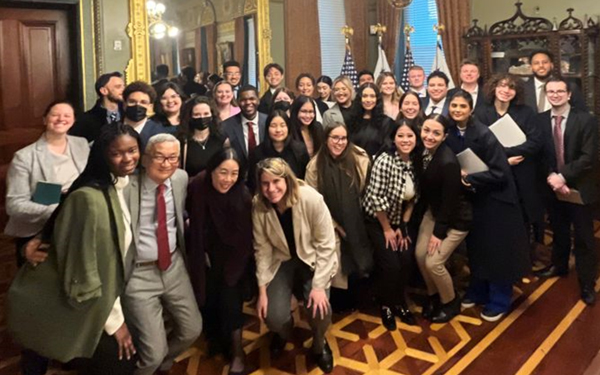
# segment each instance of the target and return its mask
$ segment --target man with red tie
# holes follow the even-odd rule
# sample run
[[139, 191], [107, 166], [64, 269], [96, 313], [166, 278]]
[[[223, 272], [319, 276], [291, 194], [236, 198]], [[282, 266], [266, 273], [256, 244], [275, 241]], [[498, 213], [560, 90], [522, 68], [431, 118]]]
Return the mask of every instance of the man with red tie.
[[[135, 261], [125, 266], [126, 274], [130, 276], [122, 301], [128, 325], [133, 326], [139, 358], [135, 375], [167, 374], [175, 358], [189, 347], [201, 333], [202, 319], [195, 299], [185, 263], [184, 232], [183, 212], [187, 189], [188, 175], [179, 168], [180, 142], [171, 134], [158, 134], [149, 139], [142, 161], [143, 169], [139, 175], [133, 176], [124, 194], [130, 209], [133, 238], [131, 251], [135, 251]], [[165, 309], [170, 319], [170, 331], [168, 335], [163, 319]]]
[[236, 152], [242, 164], [243, 169], [247, 170], [248, 157], [256, 147], [264, 140], [265, 134], [265, 129], [266, 115], [262, 113], [258, 112], [259, 98], [257, 89], [254, 86], [248, 85], [240, 88], [238, 99], [241, 111], [240, 113], [225, 120], [222, 124], [223, 133], [227, 136], [231, 146]]
[[[545, 85], [545, 94], [552, 108], [538, 115], [538, 123], [544, 134], [544, 151], [545, 171], [547, 175], [547, 184], [553, 192], [549, 199], [548, 207], [553, 235], [552, 265], [542, 270], [538, 274], [543, 277], [562, 276], [567, 275], [571, 246], [571, 224], [574, 230], [574, 252], [578, 277], [581, 290], [581, 298], [587, 305], [593, 305], [596, 299], [594, 287], [597, 275], [597, 267], [598, 259], [594, 241], [592, 204], [597, 201], [599, 189], [597, 174], [598, 138], [598, 124], [595, 118], [588, 113], [570, 105], [571, 92], [566, 81], [560, 78], [550, 78]], [[574, 199], [566, 201], [567, 196], [573, 198], [577, 191], [581, 198], [576, 204]]]

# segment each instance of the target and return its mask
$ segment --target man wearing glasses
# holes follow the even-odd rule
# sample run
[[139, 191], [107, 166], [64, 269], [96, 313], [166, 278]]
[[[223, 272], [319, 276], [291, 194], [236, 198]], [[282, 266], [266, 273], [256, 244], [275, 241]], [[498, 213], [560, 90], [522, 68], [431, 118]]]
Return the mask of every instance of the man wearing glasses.
[[[188, 175], [179, 168], [180, 143], [172, 134], [159, 134], [150, 138], [142, 159], [143, 169], [139, 175], [133, 176], [125, 192], [125, 199], [130, 209], [133, 238], [135, 261], [131, 264], [126, 264], [126, 274], [130, 276], [122, 301], [125, 313], [138, 339], [136, 345], [139, 357], [135, 374], [146, 375], [168, 373], [174, 359], [191, 345], [201, 333], [202, 319], [197, 306], [185, 264], [184, 229], [183, 213], [188, 181]], [[170, 319], [169, 325], [172, 329], [167, 336], [163, 318], [165, 309]]]
[[552, 265], [540, 271], [538, 275], [543, 277], [566, 276], [569, 270], [569, 258], [572, 245], [571, 240], [571, 224], [574, 229], [574, 253], [582, 300], [588, 305], [594, 305], [596, 298], [594, 287], [597, 275], [597, 265], [598, 261], [595, 246], [592, 205], [597, 202], [599, 189], [597, 175], [598, 135], [596, 119], [586, 111], [581, 110], [569, 104], [572, 94], [566, 81], [559, 78], [550, 78], [544, 87], [551, 109], [538, 115], [536, 120], [543, 132], [544, 165], [547, 178], [547, 185], [551, 188], [548, 207], [553, 235]]
[[242, 75], [241, 72], [241, 66], [237, 61], [231, 60], [223, 63], [223, 72], [224, 80], [231, 84], [233, 90], [234, 96], [237, 100], [238, 96], [238, 92], [240, 88]]
[[156, 98], [156, 92], [150, 85], [142, 81], [136, 81], [126, 86], [123, 92], [123, 98], [125, 106], [124, 111], [124, 123], [134, 128], [140, 134], [142, 151], [145, 148], [148, 141], [153, 135], [166, 132], [163, 125], [152, 120], [148, 119], [148, 111], [152, 111], [154, 102]]

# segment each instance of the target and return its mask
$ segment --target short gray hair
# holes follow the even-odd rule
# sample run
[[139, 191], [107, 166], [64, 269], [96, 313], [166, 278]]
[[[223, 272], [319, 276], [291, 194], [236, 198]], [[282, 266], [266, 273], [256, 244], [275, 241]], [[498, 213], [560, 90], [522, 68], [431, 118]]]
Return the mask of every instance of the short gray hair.
[[145, 153], [147, 154], [153, 149], [155, 145], [165, 143], [176, 143], [179, 151], [180, 147], [180, 143], [178, 139], [173, 135], [168, 133], [160, 133], [153, 136], [149, 139], [145, 149]]

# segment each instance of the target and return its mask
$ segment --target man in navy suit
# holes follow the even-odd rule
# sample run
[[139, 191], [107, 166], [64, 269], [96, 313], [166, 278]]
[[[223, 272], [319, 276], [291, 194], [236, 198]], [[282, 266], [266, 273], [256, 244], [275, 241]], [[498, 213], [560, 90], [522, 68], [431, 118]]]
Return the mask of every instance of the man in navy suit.
[[449, 79], [446, 74], [438, 70], [436, 70], [429, 75], [427, 79], [427, 91], [428, 95], [423, 104], [425, 110], [425, 114], [429, 115], [433, 113], [448, 116], [448, 108], [449, 104], [448, 95], [448, 89]]
[[134, 128], [140, 135], [143, 150], [148, 141], [153, 135], [165, 132], [164, 126], [158, 123], [148, 119], [148, 111], [152, 109], [156, 96], [155, 90], [148, 83], [141, 81], [136, 81], [126, 86], [123, 94], [124, 106], [124, 123]]
[[[592, 115], [569, 104], [572, 94], [566, 81], [559, 78], [550, 78], [545, 85], [545, 93], [551, 105], [551, 109], [542, 113], [537, 116], [538, 126], [543, 130], [545, 171], [547, 176], [547, 183], [553, 192], [549, 190], [548, 205], [553, 236], [552, 265], [542, 270], [538, 274], [543, 277], [562, 276], [567, 275], [571, 246], [571, 224], [574, 230], [574, 253], [582, 300], [589, 305], [593, 305], [596, 299], [594, 287], [597, 275], [598, 260], [594, 237], [592, 205], [598, 200], [599, 187], [597, 174], [598, 136], [598, 123]], [[581, 202], [574, 204], [563, 199], [576, 190], [580, 193]]]
[[[530, 53], [530, 60], [533, 76], [524, 84], [525, 104], [529, 106], [539, 113], [549, 110], [552, 106], [545, 94], [544, 84], [553, 76], [554, 64], [553, 62], [554, 58], [552, 52], [545, 50], [538, 50]], [[579, 88], [574, 85], [570, 85], [570, 105], [580, 110], [587, 111], [585, 100]]]
[[231, 117], [222, 123], [222, 130], [229, 140], [231, 146], [236, 152], [242, 163], [242, 167], [247, 167], [248, 156], [253, 150], [257, 146], [264, 140], [265, 134], [265, 129], [266, 115], [262, 113], [258, 112], [259, 101], [257, 88], [251, 85], [240, 88], [238, 100], [240, 106], [241, 112], [236, 115]]

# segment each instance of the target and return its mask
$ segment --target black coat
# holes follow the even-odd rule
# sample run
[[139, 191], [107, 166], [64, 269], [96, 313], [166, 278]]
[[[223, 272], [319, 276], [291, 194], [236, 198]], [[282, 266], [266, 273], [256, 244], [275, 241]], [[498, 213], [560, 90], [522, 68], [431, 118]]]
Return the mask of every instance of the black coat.
[[[77, 116], [76, 121], [72, 128], [70, 129], [69, 134], [74, 136], [78, 136], [86, 138], [88, 142], [92, 142], [96, 140], [100, 134], [101, 128], [108, 123], [107, 118], [107, 111], [101, 104], [101, 100], [99, 99], [94, 106], [88, 111]], [[120, 118], [122, 122], [124, 118], [123, 107], [119, 105]]]
[[554, 142], [552, 132], [551, 114], [550, 110], [537, 115], [535, 119], [536, 125], [542, 130], [543, 150], [543, 160], [544, 178], [553, 172], [561, 173], [564, 177], [569, 188], [576, 189], [580, 192], [583, 202], [589, 204], [598, 201], [600, 189], [597, 171], [598, 149], [599, 145], [598, 134], [598, 123], [596, 118], [588, 113], [572, 107], [567, 119], [564, 136], [564, 167], [559, 170], [557, 166]]
[[473, 207], [473, 220], [470, 232], [467, 238], [467, 247], [471, 274], [478, 279], [493, 282], [513, 282], [518, 280], [529, 271], [529, 257], [528, 240], [517, 194], [516, 188], [507, 158], [502, 146], [488, 128], [479, 121], [473, 121], [467, 128], [462, 140], [456, 126], [450, 127], [446, 143], [456, 154], [469, 147], [488, 167], [488, 171], [472, 174], [466, 177], [466, 181], [471, 184], [472, 192], [470, 196]]
[[[518, 146], [508, 148], [504, 148], [507, 158], [515, 156], [523, 156], [524, 160], [517, 165], [511, 166], [520, 201], [529, 223], [542, 222], [544, 213], [543, 202], [540, 195], [539, 185], [536, 174], [538, 169], [541, 156], [542, 140], [542, 136], [541, 129], [535, 125], [534, 118], [536, 114], [530, 107], [523, 105], [511, 105], [508, 110], [508, 113], [520, 128], [526, 136], [526, 142]], [[497, 112], [494, 106], [486, 103], [476, 109], [475, 113], [478, 120], [489, 127], [502, 117]]]
[[419, 178], [420, 197], [419, 204], [423, 206], [419, 211], [423, 212], [430, 209], [435, 221], [433, 233], [438, 239], [444, 239], [447, 235], [448, 230], [453, 229], [464, 231], [468, 231], [472, 217], [472, 209], [464, 194], [464, 188], [461, 182], [460, 166], [454, 152], [445, 144], [441, 144], [434, 154], [427, 168]]
[[267, 90], [260, 99], [260, 101], [258, 109], [259, 112], [267, 114], [270, 114], [271, 103], [273, 98], [273, 95], [270, 89], [267, 89]]

